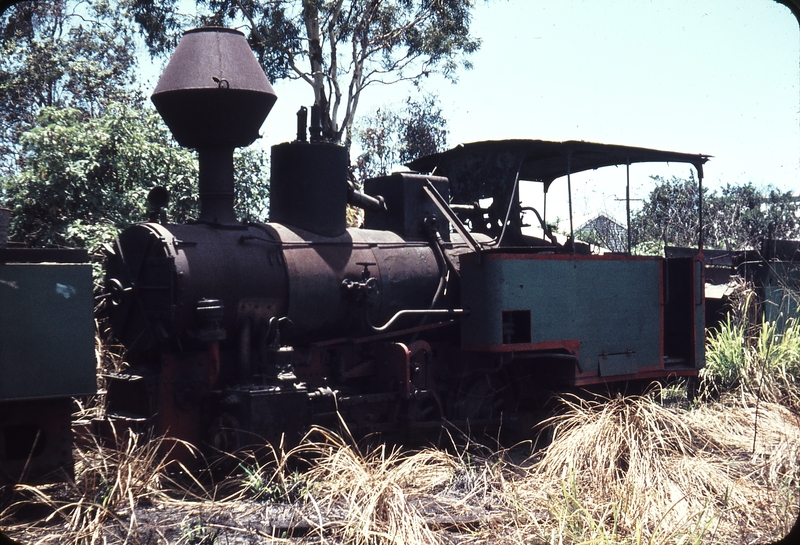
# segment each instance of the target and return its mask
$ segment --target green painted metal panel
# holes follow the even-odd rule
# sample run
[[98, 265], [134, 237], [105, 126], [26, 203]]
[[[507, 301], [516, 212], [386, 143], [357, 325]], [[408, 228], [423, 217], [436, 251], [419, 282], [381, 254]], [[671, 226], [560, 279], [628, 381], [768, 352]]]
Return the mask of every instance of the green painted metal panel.
[[481, 262], [469, 261], [462, 264], [463, 303], [472, 312], [462, 320], [462, 342], [467, 346], [503, 345], [502, 311], [530, 309], [531, 313], [531, 343], [543, 343], [572, 340], [579, 341], [581, 371], [600, 371], [605, 375], [636, 372], [639, 367], [661, 366], [661, 262], [658, 258], [646, 259], [618, 259], [579, 257], [554, 259], [543, 256], [518, 258], [508, 255], [499, 257], [487, 256]]
[[628, 374], [635, 374], [638, 370], [637, 352], [628, 352], [626, 353], [602, 354], [598, 357], [599, 369], [601, 376], [614, 376]]
[[95, 371], [92, 277], [90, 264], [0, 264], [0, 400], [59, 397], [90, 394], [96, 391]]

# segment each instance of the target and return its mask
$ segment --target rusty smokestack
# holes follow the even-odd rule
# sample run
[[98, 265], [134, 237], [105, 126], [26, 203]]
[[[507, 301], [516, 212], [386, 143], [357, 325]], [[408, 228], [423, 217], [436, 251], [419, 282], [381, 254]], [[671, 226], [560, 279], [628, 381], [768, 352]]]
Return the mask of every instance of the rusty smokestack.
[[181, 146], [197, 149], [199, 157], [199, 177], [200, 221], [227, 224], [237, 223], [234, 211], [233, 151], [237, 147], [249, 146], [259, 135], [259, 129], [275, 102], [277, 97], [242, 33], [236, 30], [214, 27], [204, 27], [186, 31], [163, 73], [151, 98], [156, 108]]

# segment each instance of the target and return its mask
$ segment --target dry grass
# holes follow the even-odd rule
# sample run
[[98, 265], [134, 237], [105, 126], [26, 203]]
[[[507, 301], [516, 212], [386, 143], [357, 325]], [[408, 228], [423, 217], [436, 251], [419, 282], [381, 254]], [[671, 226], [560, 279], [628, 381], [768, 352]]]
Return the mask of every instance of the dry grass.
[[[177, 443], [162, 439], [150, 440], [132, 433], [126, 433], [124, 437], [115, 437], [116, 446], [104, 446], [96, 440], [91, 445], [79, 445], [74, 448], [76, 479], [63, 485], [34, 486], [16, 485], [15, 491], [19, 499], [6, 508], [0, 515], [4, 530], [23, 543], [82, 543], [89, 544], [117, 542], [121, 539], [136, 540], [140, 528], [137, 519], [137, 508], [168, 500], [165, 488], [176, 489], [166, 478], [168, 467], [176, 463], [166, 461]], [[46, 512], [46, 516], [30, 521], [29, 512]]]
[[470, 459], [465, 455], [459, 456], [436, 449], [427, 449], [415, 452], [405, 452], [380, 446], [366, 453], [327, 431], [317, 430], [318, 440], [308, 444], [306, 450], [318, 460], [304, 476], [309, 487], [303, 499], [308, 512], [318, 515], [315, 526], [320, 537], [331, 536], [338, 542], [358, 544], [428, 544], [441, 542], [435, 530], [443, 527], [456, 528], [492, 514], [490, 509], [503, 502], [496, 489], [496, 474], [483, 458]]
[[686, 409], [662, 406], [656, 395], [589, 401], [574, 398], [564, 399], [564, 411], [549, 422], [553, 430], [553, 442], [527, 461], [514, 463], [508, 453], [470, 455], [468, 450], [401, 452], [379, 448], [366, 453], [328, 432], [319, 432], [321, 439], [306, 445], [317, 461], [303, 476], [307, 486], [300, 501], [315, 539], [340, 543], [374, 544], [467, 542], [472, 543], [764, 543], [785, 535], [798, 513], [800, 424], [795, 416], [779, 404], [760, 402], [757, 427], [754, 399], [749, 406], [713, 403]]
[[[556, 543], [687, 543], [710, 542], [739, 543], [762, 542], [784, 536], [797, 514], [798, 461], [797, 456], [800, 428], [796, 418], [778, 404], [761, 404], [756, 451], [752, 451], [755, 416], [755, 408], [727, 407], [720, 404], [701, 405], [690, 410], [663, 407], [651, 395], [592, 402], [575, 399], [565, 400], [566, 412], [553, 419], [554, 441], [528, 469], [528, 478], [515, 483], [520, 534]], [[541, 510], [545, 510], [550, 517], [541, 517]]]
[[292, 542], [366, 544], [500, 543], [621, 544], [765, 543], [784, 536], [798, 514], [800, 479], [800, 421], [792, 410], [737, 388], [717, 401], [709, 400], [689, 406], [661, 402], [676, 391], [592, 401], [573, 397], [562, 399], [562, 411], [547, 422], [553, 442], [526, 460], [516, 452], [488, 452], [472, 446], [414, 451], [393, 450], [381, 445], [370, 449], [360, 448], [353, 440], [316, 428], [297, 449], [266, 448], [266, 455], [238, 454], [234, 475], [218, 483], [210, 477], [189, 482], [192, 493], [175, 478], [189, 479], [184, 467], [165, 462], [171, 442], [127, 434], [112, 449], [98, 443], [76, 446], [76, 481], [61, 486], [17, 486], [18, 500], [0, 514], [2, 528], [21, 543], [231, 544]]
[[327, 530], [348, 543], [361, 544], [382, 543], [405, 544], [435, 543], [434, 535], [425, 524], [420, 508], [411, 499], [427, 492], [449, 480], [455, 471], [452, 462], [448, 455], [435, 451], [423, 451], [406, 457], [397, 452], [380, 448], [365, 455], [327, 433], [324, 442], [310, 446], [321, 457], [306, 476], [311, 485], [304, 502], [318, 513], [317, 528], [321, 531]]
[[[565, 398], [563, 412], [550, 420], [553, 442], [529, 459], [516, 459], [508, 452], [489, 453], [471, 448], [441, 450], [399, 451], [380, 446], [366, 450], [326, 430], [313, 430], [304, 443], [292, 451], [274, 450], [267, 460], [242, 456], [235, 477], [191, 496], [169, 479], [162, 444], [127, 438], [119, 451], [102, 448], [79, 449], [78, 478], [66, 489], [20, 487], [26, 502], [47, 510], [47, 515], [33, 522], [15, 521], [13, 508], [3, 513], [2, 523], [10, 534], [23, 543], [180, 543], [186, 544], [291, 542], [367, 544], [498, 543], [677, 543], [765, 543], [785, 535], [798, 513], [800, 425], [795, 415], [778, 404], [761, 401], [756, 415], [755, 401], [730, 405], [716, 401], [687, 408], [662, 406], [658, 394], [594, 401]], [[289, 528], [299, 528], [292, 539]]]

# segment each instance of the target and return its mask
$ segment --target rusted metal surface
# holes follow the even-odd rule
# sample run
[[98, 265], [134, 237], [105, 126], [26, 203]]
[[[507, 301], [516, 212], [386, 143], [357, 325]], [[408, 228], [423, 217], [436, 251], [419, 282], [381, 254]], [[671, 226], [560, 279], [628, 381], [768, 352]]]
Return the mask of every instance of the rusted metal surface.
[[446, 218], [442, 216], [434, 202], [425, 194], [423, 189], [427, 183], [433, 183], [446, 202], [449, 200], [449, 183], [447, 179], [439, 176], [425, 176], [409, 173], [395, 173], [389, 176], [365, 180], [365, 192], [370, 195], [383, 197], [386, 206], [386, 210], [366, 210], [364, 224], [366, 229], [388, 230], [398, 234], [407, 240], [429, 240], [429, 234], [424, 220], [438, 215], [439, 219], [436, 230], [445, 242], [450, 240], [450, 231]]
[[503, 140], [478, 142], [462, 145], [448, 151], [421, 158], [408, 164], [409, 168], [421, 172], [434, 174], [449, 178], [452, 203], [471, 204], [485, 198], [492, 198], [492, 205], [481, 216], [482, 221], [472, 221], [479, 231], [497, 238], [502, 232], [505, 246], [527, 245], [521, 234], [521, 211], [519, 203], [518, 180], [540, 181], [546, 191], [555, 179], [579, 172], [608, 166], [652, 162], [675, 162], [693, 164], [702, 180], [703, 166], [710, 156], [665, 151], [626, 146], [610, 145], [576, 141], [555, 142], [538, 140]]
[[161, 226], [157, 224], [141, 224], [123, 232], [108, 256], [106, 269], [107, 283], [111, 292], [109, 312], [112, 326], [120, 341], [137, 351], [148, 349], [172, 335], [198, 329], [199, 325], [196, 307], [200, 299], [215, 299], [223, 302], [224, 310], [221, 325], [228, 333], [228, 342], [235, 338], [236, 326], [251, 314], [261, 320], [265, 319], [265, 306], [239, 305], [240, 299], [281, 302], [271, 310], [279, 317], [286, 310], [287, 282], [284, 258], [275, 231], [258, 225], [236, 229], [218, 229], [206, 224]]
[[[237, 327], [248, 317], [262, 324], [270, 318], [286, 316], [292, 321], [292, 330], [286, 334], [311, 342], [346, 334], [357, 335], [366, 333], [364, 319], [368, 310], [374, 323], [383, 323], [402, 308], [427, 308], [432, 301], [440, 274], [440, 266], [429, 246], [422, 243], [409, 243], [392, 233], [383, 231], [351, 230], [339, 237], [324, 237], [277, 224], [251, 226], [238, 230], [223, 230], [204, 225], [180, 226], [142, 224], [123, 233], [108, 258], [107, 283], [112, 289], [111, 319], [120, 340], [132, 346], [138, 344], [143, 348], [159, 341], [159, 336], [197, 328], [196, 303], [203, 298], [220, 300], [225, 304], [222, 326], [228, 333], [228, 341], [236, 338]], [[376, 279], [375, 290], [363, 301], [343, 288], [343, 281], [360, 281], [365, 272]]]
[[421, 172], [432, 172], [449, 178], [454, 202], [471, 202], [483, 197], [503, 195], [503, 191], [507, 192], [518, 174], [520, 180], [538, 181], [548, 184], [558, 178], [579, 172], [617, 165], [652, 162], [675, 162], [692, 164], [699, 172], [711, 156], [658, 150], [644, 148], [575, 141], [560, 142], [536, 140], [500, 140], [465, 144], [444, 152], [424, 157], [407, 164], [409, 168]]
[[236, 30], [214, 27], [202, 27], [185, 32], [162, 75], [152, 96], [155, 105], [181, 146], [193, 148], [236, 147], [247, 146], [257, 138], [260, 127], [277, 98], [276, 94], [251, 51], [243, 34]]
[[[340, 237], [327, 239], [276, 225], [272, 225], [280, 233], [289, 279], [289, 306], [287, 315], [295, 325], [301, 338], [313, 341], [350, 334], [354, 336], [367, 334], [366, 317], [373, 323], [383, 323], [403, 308], [427, 308], [433, 299], [440, 274], [440, 266], [431, 248], [426, 244], [407, 242], [391, 232], [351, 229]], [[365, 282], [363, 290], [349, 290], [343, 287], [343, 281], [363, 282], [365, 277], [375, 279], [373, 288]], [[406, 322], [398, 325], [408, 327], [418, 322]]]

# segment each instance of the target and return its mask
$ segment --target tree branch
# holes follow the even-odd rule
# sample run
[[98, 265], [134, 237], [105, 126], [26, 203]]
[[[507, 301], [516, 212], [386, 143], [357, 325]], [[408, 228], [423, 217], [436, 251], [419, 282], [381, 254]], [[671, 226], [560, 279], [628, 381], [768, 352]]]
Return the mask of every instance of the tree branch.
[[331, 122], [334, 130], [340, 137], [339, 129], [337, 125], [338, 110], [342, 99], [342, 94], [339, 86], [338, 77], [338, 52], [337, 45], [339, 37], [336, 31], [336, 23], [342, 10], [343, 0], [338, 0], [331, 11], [331, 16], [328, 25], [328, 34], [331, 52], [330, 53], [330, 62], [329, 81], [334, 91], [328, 93], [334, 97], [331, 115]]

